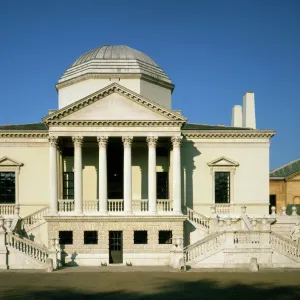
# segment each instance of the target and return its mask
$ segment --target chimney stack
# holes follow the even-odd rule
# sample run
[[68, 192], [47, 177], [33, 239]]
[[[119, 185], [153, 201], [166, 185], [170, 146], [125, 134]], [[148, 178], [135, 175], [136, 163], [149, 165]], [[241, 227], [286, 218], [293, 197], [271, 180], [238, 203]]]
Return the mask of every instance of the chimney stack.
[[231, 126], [236, 127], [241, 127], [243, 126], [242, 111], [242, 106], [240, 105], [235, 105], [232, 109], [232, 117]]
[[256, 129], [256, 123], [255, 108], [254, 93], [252, 92], [246, 92], [244, 96], [243, 97], [243, 118], [242, 116], [243, 122], [243, 127], [249, 128]]

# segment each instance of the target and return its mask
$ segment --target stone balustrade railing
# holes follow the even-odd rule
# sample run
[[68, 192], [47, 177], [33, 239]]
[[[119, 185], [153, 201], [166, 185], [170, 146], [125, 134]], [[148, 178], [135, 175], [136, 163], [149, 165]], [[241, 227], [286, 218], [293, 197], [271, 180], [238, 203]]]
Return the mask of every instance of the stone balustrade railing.
[[158, 199], [157, 202], [157, 211], [162, 212], [162, 211], [165, 212], [173, 211], [173, 201], [172, 201], [168, 199]]
[[[108, 212], [119, 212], [124, 211], [124, 199], [108, 199], [107, 204]], [[58, 200], [58, 208], [59, 212], [70, 213], [74, 211], [75, 204], [74, 200]], [[157, 212], [169, 212], [173, 211], [173, 201], [168, 199], [158, 199], [157, 202]], [[148, 199], [142, 199], [140, 200], [132, 200], [132, 208], [133, 212], [144, 212], [148, 211]], [[94, 200], [90, 201], [83, 201], [83, 212], [95, 212], [99, 211], [99, 207], [98, 200]]]
[[[286, 206], [282, 206], [281, 209], [280, 215], [283, 216], [288, 216], [287, 212], [287, 208]], [[292, 211], [290, 215], [291, 216], [300, 216], [297, 213], [297, 207], [295, 206], [292, 207]], [[273, 206], [271, 208], [271, 215], [275, 216], [276, 214], [276, 208], [277, 207]]]
[[199, 225], [207, 229], [209, 229], [209, 218], [199, 213], [192, 209], [187, 207], [186, 210], [187, 216], [190, 221], [194, 222]]
[[13, 204], [0, 204], [0, 215], [5, 216], [13, 216], [15, 213], [15, 206], [17, 205]]
[[99, 210], [98, 201], [96, 200], [91, 200], [89, 201], [84, 201], [83, 204], [83, 211], [86, 212], [94, 212]]
[[223, 249], [225, 245], [224, 234], [219, 232], [220, 233], [215, 233], [210, 235], [203, 239], [191, 245], [186, 247], [183, 249], [185, 261], [188, 264], [193, 262], [202, 260], [211, 255]]
[[270, 236], [270, 240], [271, 248], [299, 262], [300, 262], [300, 243], [295, 242], [289, 239], [284, 237], [281, 235], [274, 232], [271, 232]]
[[132, 210], [136, 212], [143, 212], [148, 211], [148, 200], [146, 199], [142, 199], [140, 200], [133, 200], [132, 203]]
[[233, 244], [238, 245], [251, 245], [251, 246], [260, 244], [260, 233], [258, 232], [248, 231], [250, 232], [239, 231], [241, 232], [234, 232], [233, 237]]
[[43, 218], [49, 211], [49, 207], [45, 207], [41, 209], [23, 218], [22, 217], [21, 224], [21, 228], [26, 230], [27, 229], [31, 226], [44, 220], [44, 218]]
[[111, 212], [117, 212], [124, 211], [124, 203], [123, 199], [115, 199], [111, 200], [108, 200], [108, 211]]
[[73, 212], [74, 210], [75, 205], [75, 201], [73, 200], [59, 200], [58, 203], [58, 211], [61, 212]]
[[43, 263], [46, 263], [46, 261], [49, 255], [49, 252], [47, 248], [37, 244], [26, 238], [22, 237], [21, 237], [15, 233], [11, 232], [7, 234], [7, 245], [27, 255], [32, 258], [37, 260]]
[[218, 214], [229, 214], [233, 212], [233, 206], [230, 204], [214, 204], [215, 210], [217, 215]]

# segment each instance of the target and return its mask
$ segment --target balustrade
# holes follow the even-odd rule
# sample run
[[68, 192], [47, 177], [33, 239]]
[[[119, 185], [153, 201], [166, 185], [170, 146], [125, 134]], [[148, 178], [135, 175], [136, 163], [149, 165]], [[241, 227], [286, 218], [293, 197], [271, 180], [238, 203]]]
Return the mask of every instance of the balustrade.
[[8, 233], [7, 236], [7, 245], [27, 255], [41, 262], [46, 263], [46, 261], [49, 255], [48, 249], [47, 248], [40, 245], [38, 245], [28, 239], [19, 236], [15, 233]]
[[5, 216], [10, 216], [14, 215], [14, 212], [15, 204], [0, 204], [0, 215]]
[[140, 200], [133, 200], [132, 203], [132, 208], [134, 212], [143, 212], [148, 211], [148, 200], [142, 199]]
[[44, 218], [43, 218], [49, 211], [49, 207], [45, 207], [25, 217], [21, 220], [21, 227], [26, 230], [29, 226], [33, 225], [44, 220]]
[[162, 211], [165, 212], [173, 211], [173, 201], [166, 199], [160, 199], [158, 200], [157, 201], [157, 211], [160, 212]]
[[100, 203], [96, 200], [92, 201], [84, 201], [83, 204], [83, 211], [86, 212], [97, 212], [99, 210], [98, 203]]
[[187, 207], [187, 215], [189, 220], [208, 229], [209, 227], [209, 219], [205, 216]]
[[228, 214], [232, 213], [233, 209], [233, 206], [230, 204], [215, 204], [216, 214]]
[[260, 243], [260, 233], [258, 232], [253, 232], [250, 231], [246, 232], [234, 232], [233, 239], [233, 243], [237, 245], [239, 244], [246, 245], [259, 245]]
[[59, 212], [72, 212], [74, 211], [75, 201], [73, 200], [59, 200], [58, 203]]
[[113, 212], [117, 212], [124, 211], [124, 201], [120, 199], [115, 199], [111, 200], [108, 200], [108, 211]]

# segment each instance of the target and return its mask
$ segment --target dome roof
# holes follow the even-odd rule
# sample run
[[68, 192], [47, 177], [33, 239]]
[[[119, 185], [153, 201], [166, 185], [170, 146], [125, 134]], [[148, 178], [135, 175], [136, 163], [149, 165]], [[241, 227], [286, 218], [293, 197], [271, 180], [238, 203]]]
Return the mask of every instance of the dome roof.
[[158, 65], [147, 55], [139, 51], [123, 45], [118, 46], [118, 45], [114, 46], [110, 45], [105, 45], [89, 51], [80, 56], [72, 65], [72, 67], [80, 65], [94, 59], [105, 60], [138, 60], [145, 63], [158, 67]]
[[58, 84], [77, 78], [88, 75], [93, 76], [107, 76], [111, 74], [115, 76], [124, 74], [123, 76], [136, 78], [136, 74], [150, 78], [153, 80], [165, 83], [173, 88], [174, 87], [170, 79], [164, 71], [147, 55], [139, 51], [126, 46], [119, 46], [105, 45], [89, 51], [83, 54], [68, 68], [60, 79]]

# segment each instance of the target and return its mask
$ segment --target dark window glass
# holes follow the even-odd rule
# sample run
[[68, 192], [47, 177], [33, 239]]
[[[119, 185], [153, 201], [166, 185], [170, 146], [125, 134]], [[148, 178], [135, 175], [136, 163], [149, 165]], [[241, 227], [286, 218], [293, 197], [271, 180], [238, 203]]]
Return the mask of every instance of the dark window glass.
[[165, 147], [157, 147], [156, 150], [157, 157], [158, 156], [168, 157], [169, 151], [169, 149]]
[[15, 172], [0, 172], [0, 203], [15, 203]]
[[169, 197], [168, 192], [169, 188], [168, 177], [168, 172], [157, 172], [157, 177], [156, 175], [157, 181], [157, 199], [168, 199]]
[[215, 172], [215, 203], [230, 203], [230, 172]]
[[69, 244], [73, 244], [73, 231], [59, 231], [59, 238], [60, 244], [65, 245]]
[[63, 175], [63, 199], [74, 199], [74, 172], [64, 172]]
[[172, 242], [172, 231], [159, 231], [159, 244], [171, 244]]
[[98, 244], [98, 232], [96, 231], [84, 231], [84, 244]]
[[269, 210], [270, 215], [272, 211], [271, 212], [271, 207], [274, 206], [276, 207], [276, 195], [270, 195], [270, 199]]
[[134, 244], [147, 244], [147, 231], [134, 231]]

